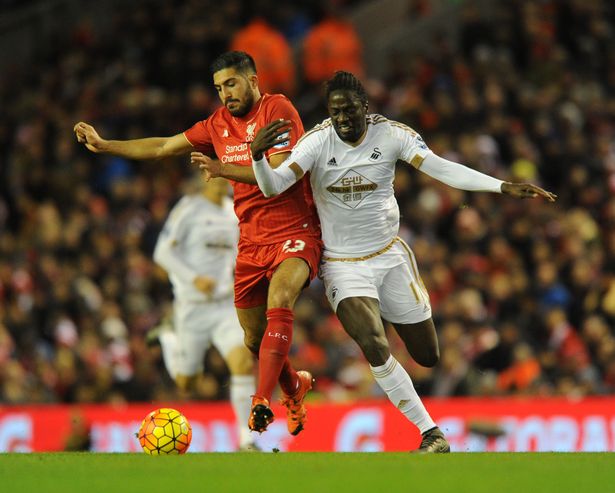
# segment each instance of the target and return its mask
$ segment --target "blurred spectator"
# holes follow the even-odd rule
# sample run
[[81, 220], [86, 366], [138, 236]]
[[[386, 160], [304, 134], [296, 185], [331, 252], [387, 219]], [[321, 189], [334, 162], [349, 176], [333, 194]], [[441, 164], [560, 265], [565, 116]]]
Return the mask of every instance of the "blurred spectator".
[[362, 44], [353, 26], [346, 18], [344, 14], [343, 5], [340, 0], [322, 2], [324, 13], [323, 19], [312, 27], [303, 40], [303, 61], [304, 77], [309, 84], [317, 84], [331, 77], [336, 70], [343, 70], [351, 72], [361, 79], [364, 74], [362, 58]]
[[255, 61], [258, 71], [259, 86], [262, 92], [269, 93], [282, 93], [290, 97], [295, 94], [295, 69], [293, 55], [289, 44], [283, 35], [267, 21], [273, 9], [269, 7], [270, 1], [260, 0], [256, 2], [255, 11], [259, 13], [250, 20], [248, 24], [239, 30], [233, 35], [230, 46], [231, 50], [250, 52]]

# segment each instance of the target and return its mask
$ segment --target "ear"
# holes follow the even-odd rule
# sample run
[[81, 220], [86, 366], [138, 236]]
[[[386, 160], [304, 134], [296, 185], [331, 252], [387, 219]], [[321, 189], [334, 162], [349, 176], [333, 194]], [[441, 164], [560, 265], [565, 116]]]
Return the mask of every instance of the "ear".
[[258, 88], [258, 77], [256, 74], [252, 74], [248, 76], [248, 80], [252, 89], [254, 90]]

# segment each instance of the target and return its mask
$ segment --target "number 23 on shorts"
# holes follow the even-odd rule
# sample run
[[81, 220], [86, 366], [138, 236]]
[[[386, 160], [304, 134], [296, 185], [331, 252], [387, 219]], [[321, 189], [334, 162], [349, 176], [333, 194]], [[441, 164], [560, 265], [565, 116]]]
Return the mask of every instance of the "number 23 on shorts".
[[306, 243], [302, 240], [286, 240], [282, 247], [282, 251], [286, 253], [292, 253], [304, 250]]

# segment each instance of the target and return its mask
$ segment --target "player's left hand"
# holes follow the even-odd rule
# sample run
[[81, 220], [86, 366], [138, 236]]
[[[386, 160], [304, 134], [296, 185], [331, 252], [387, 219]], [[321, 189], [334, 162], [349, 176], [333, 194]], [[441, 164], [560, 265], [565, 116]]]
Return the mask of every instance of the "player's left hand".
[[207, 297], [211, 297], [215, 288], [216, 284], [215, 280], [209, 277], [205, 276], [196, 276], [193, 281], [193, 285], [200, 291], [206, 295]]
[[520, 183], [504, 182], [501, 187], [502, 193], [510, 195], [517, 198], [532, 198], [540, 196], [546, 198], [549, 202], [554, 202], [558, 196], [533, 184], [525, 183]]
[[258, 160], [262, 159], [264, 152], [284, 141], [284, 135], [290, 131], [290, 126], [291, 122], [288, 120], [279, 119], [274, 121], [260, 129], [256, 135], [250, 146], [253, 158], [258, 161]]
[[214, 178], [222, 176], [222, 164], [219, 160], [210, 158], [202, 153], [198, 152], [191, 152], [191, 164], [196, 165], [202, 170], [206, 181], [208, 181], [212, 178]]

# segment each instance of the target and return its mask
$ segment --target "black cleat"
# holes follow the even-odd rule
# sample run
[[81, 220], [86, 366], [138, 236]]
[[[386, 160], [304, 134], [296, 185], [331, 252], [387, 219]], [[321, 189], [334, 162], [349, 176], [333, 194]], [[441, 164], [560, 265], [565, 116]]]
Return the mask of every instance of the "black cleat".
[[274, 415], [271, 409], [269, 408], [267, 399], [261, 398], [253, 398], [253, 405], [248, 423], [250, 430], [261, 433], [265, 431], [270, 423], [274, 421]]
[[450, 446], [443, 433], [438, 427], [435, 427], [422, 434], [422, 440], [420, 446], [416, 452], [421, 453], [450, 453]]

